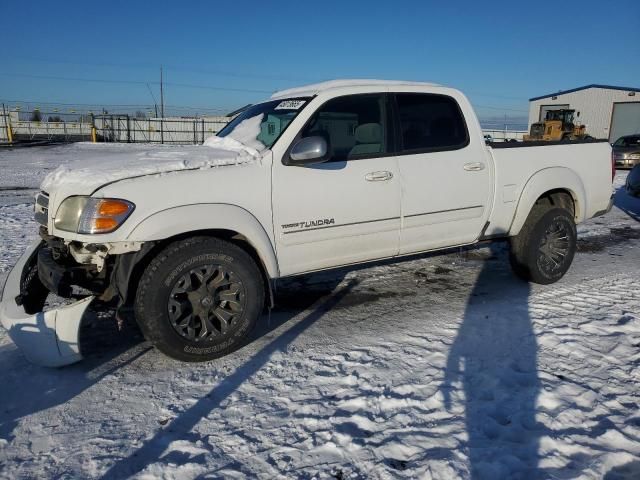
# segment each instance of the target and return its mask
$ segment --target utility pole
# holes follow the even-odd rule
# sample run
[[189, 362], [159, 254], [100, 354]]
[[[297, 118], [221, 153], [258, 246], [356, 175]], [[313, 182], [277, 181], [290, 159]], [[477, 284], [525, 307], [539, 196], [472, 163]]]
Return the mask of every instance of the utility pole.
[[4, 122], [6, 129], [7, 140], [9, 144], [11, 144], [13, 139], [12, 136], [12, 132], [10, 120], [9, 115], [8, 116], [5, 108], [5, 104], [3, 102], [2, 106], [3, 116]]
[[507, 115], [505, 112], [504, 117], [504, 139], [506, 142], [507, 138]]
[[158, 115], [158, 103], [148, 82], [146, 85], [152, 98], [154, 102], [155, 117], [156, 119], [159, 118]]
[[162, 145], [164, 142], [164, 137], [163, 133], [164, 127], [164, 105], [163, 84], [163, 70], [161, 65], [160, 68], [160, 85], [161, 107], [161, 141]]
[[161, 65], [160, 68], [160, 86], [161, 106], [161, 117], [164, 118], [164, 105], [163, 86], [163, 69]]

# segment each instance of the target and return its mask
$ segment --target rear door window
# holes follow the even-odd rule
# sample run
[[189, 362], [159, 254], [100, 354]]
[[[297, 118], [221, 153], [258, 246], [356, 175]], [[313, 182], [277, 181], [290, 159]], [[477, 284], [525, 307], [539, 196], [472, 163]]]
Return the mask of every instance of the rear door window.
[[400, 145], [400, 153], [407, 154], [424, 152], [445, 151], [463, 148], [470, 142], [467, 127], [462, 113], [456, 101], [451, 97], [445, 95], [409, 93], [397, 93], [395, 96]]

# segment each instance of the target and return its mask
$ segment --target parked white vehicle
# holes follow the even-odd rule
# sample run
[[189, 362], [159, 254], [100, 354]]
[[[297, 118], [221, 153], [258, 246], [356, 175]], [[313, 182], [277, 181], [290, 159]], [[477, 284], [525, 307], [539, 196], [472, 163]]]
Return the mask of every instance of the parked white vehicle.
[[[0, 308], [0, 318], [14, 341], [32, 361], [54, 367], [81, 359], [78, 335], [82, 319], [91, 303], [110, 303], [120, 308], [131, 307], [146, 338], [166, 355], [185, 361], [204, 361], [223, 355], [241, 346], [266, 305], [273, 304], [273, 283], [282, 277], [508, 237], [511, 243], [511, 263], [519, 277], [542, 284], [558, 281], [571, 265], [576, 246], [576, 224], [611, 209], [612, 156], [608, 142], [486, 145], [480, 125], [467, 98], [457, 90], [432, 84], [365, 80], [327, 82], [275, 93], [270, 100], [250, 107], [202, 147], [103, 146], [75, 168], [63, 166], [46, 178], [34, 209], [42, 239], [24, 254], [8, 277]], [[70, 305], [42, 311], [49, 291], [65, 297], [86, 296]]]

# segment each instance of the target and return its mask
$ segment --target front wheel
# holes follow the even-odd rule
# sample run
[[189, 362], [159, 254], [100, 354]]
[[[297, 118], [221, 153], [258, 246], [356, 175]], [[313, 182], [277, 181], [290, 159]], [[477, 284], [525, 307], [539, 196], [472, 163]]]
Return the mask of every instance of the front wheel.
[[175, 359], [183, 361], [207, 361], [227, 354], [243, 345], [261, 313], [264, 305], [264, 286], [261, 273], [251, 256], [234, 244], [216, 238], [198, 237], [177, 242], [168, 246], [153, 259], [142, 275], [135, 301], [136, 318], [145, 336], [158, 350]]
[[570, 212], [563, 208], [551, 207], [544, 205], [536, 205], [532, 211], [519, 234], [511, 239], [511, 250], [510, 259], [513, 270], [517, 275], [526, 280], [541, 284], [551, 284], [561, 279], [569, 269], [575, 255], [577, 236], [575, 222]]

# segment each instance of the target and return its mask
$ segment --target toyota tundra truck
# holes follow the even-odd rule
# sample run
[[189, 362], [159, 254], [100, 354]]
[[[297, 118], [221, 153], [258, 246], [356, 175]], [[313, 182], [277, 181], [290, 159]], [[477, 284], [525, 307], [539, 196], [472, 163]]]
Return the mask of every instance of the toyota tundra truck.
[[[109, 307], [132, 313], [146, 339], [165, 355], [184, 361], [206, 361], [226, 354], [241, 346], [264, 311], [274, 304], [274, 283], [280, 278], [504, 238], [510, 241], [510, 262], [516, 274], [527, 281], [548, 284], [558, 281], [570, 268], [576, 249], [576, 224], [611, 210], [613, 172], [611, 146], [606, 141], [487, 144], [469, 100], [458, 90], [434, 84], [396, 81], [338, 80], [277, 92], [269, 99], [246, 109], [203, 145], [181, 146], [85, 145], [86, 158], [60, 167], [45, 178], [34, 204], [40, 239], [25, 252], [8, 276], [0, 305], [0, 319], [14, 341], [31, 361], [52, 367], [77, 362], [82, 356], [79, 340], [80, 324], [90, 310]], [[46, 302], [52, 293], [67, 302]]]

